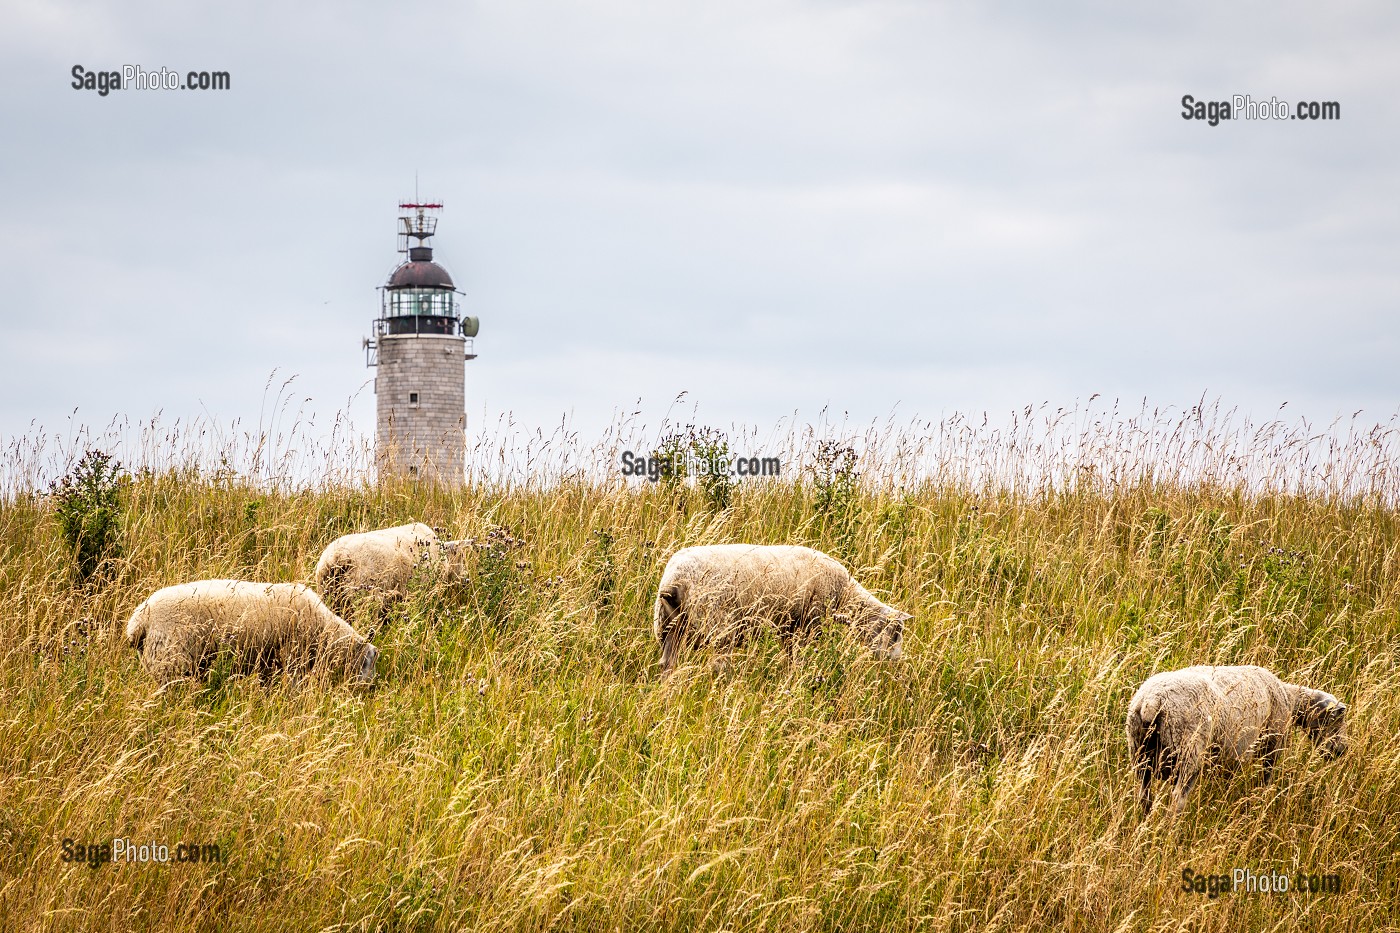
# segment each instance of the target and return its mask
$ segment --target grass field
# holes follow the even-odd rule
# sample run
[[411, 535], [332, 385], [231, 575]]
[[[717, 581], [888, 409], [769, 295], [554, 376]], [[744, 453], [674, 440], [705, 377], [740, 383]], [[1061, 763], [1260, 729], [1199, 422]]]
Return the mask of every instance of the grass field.
[[[868, 453], [856, 473], [805, 471], [716, 494], [702, 487], [557, 477], [547, 482], [476, 481], [456, 492], [384, 484], [278, 487], [229, 470], [162, 468], [122, 480], [117, 548], [92, 583], [78, 582], [50, 500], [32, 477], [10, 477], [0, 511], [0, 928], [7, 930], [944, 930], [1393, 929], [1400, 924], [1400, 668], [1400, 533], [1393, 431], [1313, 442], [1251, 432], [1246, 466], [1219, 468], [1231, 438], [1201, 426], [1188, 439], [1112, 449], [1114, 425], [1081, 432], [1076, 463], [1023, 434], [971, 433], [943, 462], [985, 467], [912, 479]], [[321, 549], [336, 535], [416, 519], [480, 541], [471, 586], [458, 591], [425, 578], [374, 634], [382, 651], [376, 688], [359, 692], [215, 672], [209, 683], [157, 692], [120, 632], [134, 606], [161, 585], [212, 576], [306, 581]], [[873, 662], [840, 631], [825, 632], [790, 659], [772, 639], [758, 641], [723, 675], [701, 654], [664, 682], [650, 631], [651, 604], [664, 560], [678, 546], [725, 541], [811, 544], [842, 558], [877, 595], [913, 614], [903, 663]], [[1149, 673], [1196, 663], [1259, 663], [1350, 704], [1351, 751], [1328, 763], [1298, 736], [1268, 786], [1244, 776], [1203, 781], [1182, 819], [1135, 811], [1123, 723], [1129, 696]], [[64, 841], [218, 845], [217, 863], [90, 865], [62, 860]], [[1183, 870], [1214, 877], [1237, 868], [1289, 878], [1288, 893], [1182, 891]], [[1101, 446], [1098, 468], [1082, 455], [1087, 435]], [[921, 441], [907, 436], [882, 441], [885, 452]], [[362, 629], [374, 623], [367, 605], [350, 617]]]

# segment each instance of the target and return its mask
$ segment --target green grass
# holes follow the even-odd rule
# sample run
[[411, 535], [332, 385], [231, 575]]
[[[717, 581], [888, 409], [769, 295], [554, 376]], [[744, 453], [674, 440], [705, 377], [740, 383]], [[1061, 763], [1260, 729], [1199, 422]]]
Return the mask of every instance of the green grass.
[[[1390, 500], [1171, 479], [1036, 485], [863, 479], [836, 501], [806, 478], [740, 484], [722, 513], [698, 490], [567, 481], [446, 491], [387, 485], [292, 492], [190, 469], [136, 474], [124, 488], [120, 556], [95, 583], [77, 584], [49, 500], [21, 489], [0, 504], [0, 928], [42, 930], [588, 930], [1381, 929], [1395, 927], [1400, 823], [1400, 670], [1400, 517]], [[455, 591], [426, 579], [377, 628], [380, 679], [373, 691], [327, 690], [217, 670], [210, 682], [157, 692], [120, 633], [134, 605], [162, 585], [211, 576], [306, 581], [322, 547], [338, 534], [421, 518], [460, 538], [506, 527], [523, 545], [481, 551], [471, 587]], [[678, 546], [725, 541], [808, 543], [842, 556], [874, 592], [914, 614], [902, 664], [874, 663], [841, 632], [826, 632], [791, 661], [772, 638], [760, 638], [722, 675], [697, 654], [670, 681], [659, 680], [649, 614], [663, 562]], [[1352, 750], [1326, 763], [1298, 736], [1271, 786], [1243, 777], [1204, 780], [1180, 821], [1135, 812], [1123, 724], [1128, 697], [1152, 671], [1205, 662], [1257, 664], [1342, 697], [1352, 707]], [[62, 840], [217, 843], [226, 860], [216, 865], [80, 865], [60, 860]], [[1180, 891], [1182, 869], [1217, 875], [1236, 869], [1339, 874], [1341, 894], [1201, 895]], [[368, 605], [350, 619], [370, 628]]]

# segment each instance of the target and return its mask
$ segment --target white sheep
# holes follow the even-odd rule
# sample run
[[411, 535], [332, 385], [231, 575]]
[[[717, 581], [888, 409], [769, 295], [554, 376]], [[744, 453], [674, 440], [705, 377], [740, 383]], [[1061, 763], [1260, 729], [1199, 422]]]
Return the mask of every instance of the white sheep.
[[319, 558], [315, 572], [316, 587], [330, 604], [344, 612], [355, 594], [366, 593], [389, 597], [406, 596], [411, 576], [420, 565], [431, 564], [441, 567], [450, 575], [461, 575], [461, 559], [464, 553], [459, 542], [442, 542], [432, 528], [422, 523], [411, 523], [400, 526], [344, 535], [332, 541]]
[[674, 553], [664, 569], [654, 609], [654, 635], [660, 644], [663, 673], [673, 669], [682, 643], [725, 650], [740, 647], [759, 625], [772, 625], [788, 643], [795, 634], [816, 629], [827, 616], [854, 626], [880, 658], [895, 660], [902, 655], [903, 623], [912, 617], [880, 601], [858, 583], [840, 562], [822, 552], [802, 546], [731, 544], [687, 547]]
[[1263, 667], [1247, 666], [1197, 666], [1153, 675], [1141, 685], [1130, 702], [1126, 725], [1135, 773], [1139, 781], [1137, 796], [1145, 815], [1152, 808], [1151, 780], [1174, 781], [1172, 811], [1179, 814], [1192, 787], [1206, 766], [1215, 765], [1226, 771], [1236, 771], [1255, 758], [1261, 759], [1267, 781], [1288, 740], [1290, 726], [1304, 728], [1324, 756], [1332, 759], [1346, 752], [1345, 704], [1328, 693], [1284, 682]]
[[238, 671], [282, 669], [297, 671], [317, 670], [361, 684], [372, 683], [379, 650], [327, 608], [317, 594], [304, 585], [212, 579], [161, 588], [138, 606], [126, 625], [126, 639], [141, 655], [143, 667], [163, 685], [181, 678], [202, 676], [220, 651], [229, 652]]

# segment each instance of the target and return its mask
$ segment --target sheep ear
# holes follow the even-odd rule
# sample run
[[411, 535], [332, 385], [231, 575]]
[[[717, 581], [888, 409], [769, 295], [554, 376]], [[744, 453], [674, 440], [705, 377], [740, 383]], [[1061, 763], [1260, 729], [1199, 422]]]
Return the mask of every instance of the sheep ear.
[[1330, 721], [1339, 720], [1345, 715], [1347, 708], [1345, 704], [1329, 694], [1324, 694], [1317, 699], [1315, 706], [1320, 717]]

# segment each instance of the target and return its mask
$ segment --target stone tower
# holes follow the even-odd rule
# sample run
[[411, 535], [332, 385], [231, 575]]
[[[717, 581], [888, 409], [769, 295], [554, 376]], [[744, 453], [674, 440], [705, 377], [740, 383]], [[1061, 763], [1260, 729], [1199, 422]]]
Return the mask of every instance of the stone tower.
[[395, 268], [381, 291], [381, 314], [373, 324], [373, 336], [365, 340], [368, 366], [378, 366], [374, 387], [377, 402], [376, 461], [380, 477], [399, 476], [456, 486], [465, 480], [465, 361], [475, 358], [473, 339], [479, 330], [477, 318], [462, 315], [458, 292], [449, 273], [434, 261], [430, 238], [434, 235], [440, 203], [400, 203], [400, 251], [409, 257]]

